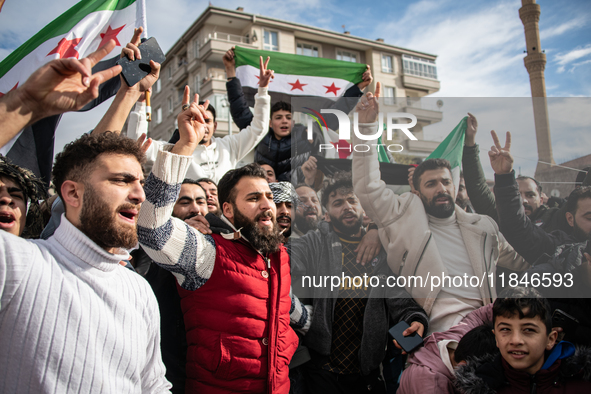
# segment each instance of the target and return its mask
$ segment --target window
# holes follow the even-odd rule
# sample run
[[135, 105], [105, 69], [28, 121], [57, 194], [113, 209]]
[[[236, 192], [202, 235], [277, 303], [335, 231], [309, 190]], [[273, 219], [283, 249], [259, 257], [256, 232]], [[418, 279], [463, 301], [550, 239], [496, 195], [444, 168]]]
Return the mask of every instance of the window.
[[382, 72], [387, 73], [393, 73], [393, 61], [392, 56], [388, 55], [382, 55], [382, 62], [381, 60], [382, 68]]
[[172, 79], [172, 76], [173, 72], [172, 65], [169, 65], [168, 70], [168, 79]]
[[168, 98], [168, 103], [169, 113], [172, 113], [173, 111], [173, 98], [171, 97]]
[[200, 45], [199, 38], [197, 37], [194, 42], [194, 58], [199, 58], [199, 51]]
[[278, 32], [275, 31], [263, 30], [264, 41], [263, 45], [263, 49], [266, 50], [274, 51], [278, 51]]
[[358, 53], [356, 52], [349, 51], [343, 50], [338, 50], [337, 53], [337, 60], [339, 60], [351, 62], [357, 62], [359, 57]]
[[313, 57], [319, 57], [319, 51], [318, 46], [310, 44], [302, 43], [297, 43], [297, 47], [296, 52], [299, 55], [301, 55]]
[[392, 105], [396, 103], [395, 94], [395, 88], [386, 86], [384, 88], [384, 104], [388, 105]]
[[159, 78], [156, 82], [155, 86], [154, 93], [159, 93], [161, 90], [161, 81]]
[[195, 82], [194, 86], [195, 92], [193, 93], [200, 93], [201, 83], [201, 79], [200, 74], [197, 74], [195, 77]]
[[437, 72], [435, 62], [434, 60], [426, 59], [414, 56], [407, 55], [403, 55], [403, 65], [405, 74], [414, 75], [427, 78], [437, 79]]
[[158, 124], [162, 123], [163, 118], [162, 117], [162, 109], [160, 106], [156, 111], [156, 123]]

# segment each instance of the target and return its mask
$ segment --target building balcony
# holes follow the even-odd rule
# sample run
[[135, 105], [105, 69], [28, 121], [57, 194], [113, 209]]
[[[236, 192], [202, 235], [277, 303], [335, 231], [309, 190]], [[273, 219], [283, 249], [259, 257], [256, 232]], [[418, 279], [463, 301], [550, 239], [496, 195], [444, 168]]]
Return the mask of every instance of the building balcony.
[[415, 100], [407, 98], [405, 105], [402, 105], [401, 110], [403, 112], [412, 114], [416, 116], [418, 123], [424, 126], [440, 122], [444, 116], [437, 106], [436, 102], [433, 100], [428, 100], [422, 99]]
[[210, 78], [203, 81], [200, 88], [200, 97], [206, 98], [211, 96], [214, 94], [226, 94], [226, 78]]
[[201, 62], [211, 61], [222, 62], [222, 58], [225, 53], [234, 46], [239, 46], [254, 49], [258, 49], [258, 46], [250, 44], [250, 40], [248, 37], [218, 32], [214, 32], [207, 38], [206, 38], [204, 43], [199, 50], [199, 58]]
[[425, 94], [431, 94], [436, 92], [440, 90], [440, 83], [438, 80], [407, 74], [402, 75], [402, 81], [405, 88], [413, 89], [425, 92]]

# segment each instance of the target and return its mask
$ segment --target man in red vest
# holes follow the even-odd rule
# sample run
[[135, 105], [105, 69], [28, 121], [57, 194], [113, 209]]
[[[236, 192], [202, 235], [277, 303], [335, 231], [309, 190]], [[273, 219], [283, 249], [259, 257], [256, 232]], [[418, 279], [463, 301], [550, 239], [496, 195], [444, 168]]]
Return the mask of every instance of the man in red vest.
[[[204, 235], [179, 219], [171, 216], [181, 183], [190, 164], [193, 151], [202, 137], [206, 103], [201, 107], [196, 99], [192, 104], [183, 106], [184, 111], [178, 117], [180, 139], [169, 152], [160, 151], [145, 187], [147, 197], [138, 220], [138, 235], [143, 248], [153, 260], [173, 273], [177, 279], [187, 334], [188, 343], [186, 388], [188, 392], [219, 393], [289, 393], [288, 364], [298, 344], [298, 338], [290, 326], [290, 309], [300, 301], [290, 296], [291, 279], [288, 254], [282, 244], [276, 220], [276, 207], [263, 170], [259, 165], [253, 164], [227, 172], [218, 184], [219, 199], [223, 215], [210, 221], [212, 234]], [[261, 67], [259, 97], [269, 100], [266, 87], [273, 71], [266, 70], [261, 57]], [[305, 316], [292, 316], [293, 322], [306, 323]], [[298, 305], [294, 309], [306, 314], [306, 310]], [[186, 97], [184, 103], [188, 104], [190, 98]]]

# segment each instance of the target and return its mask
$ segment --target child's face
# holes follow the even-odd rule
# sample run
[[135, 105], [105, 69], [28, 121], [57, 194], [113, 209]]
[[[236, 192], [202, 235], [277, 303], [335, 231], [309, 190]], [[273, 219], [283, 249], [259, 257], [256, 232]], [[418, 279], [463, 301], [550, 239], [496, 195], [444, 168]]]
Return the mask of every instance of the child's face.
[[[502, 316], [496, 316], [494, 330], [497, 345], [503, 357], [514, 369], [526, 372], [533, 375], [540, 370], [544, 362], [544, 352], [553, 348], [557, 336], [557, 332], [553, 331], [548, 335], [546, 331], [546, 326], [540, 317], [520, 319], [518, 313], [509, 318]], [[527, 310], [522, 311], [527, 315]]]

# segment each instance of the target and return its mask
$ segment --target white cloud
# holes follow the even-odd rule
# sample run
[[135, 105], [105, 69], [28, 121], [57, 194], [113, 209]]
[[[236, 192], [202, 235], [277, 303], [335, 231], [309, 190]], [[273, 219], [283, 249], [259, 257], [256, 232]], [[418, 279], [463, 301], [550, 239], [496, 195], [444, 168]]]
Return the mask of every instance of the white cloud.
[[555, 55], [554, 60], [559, 66], [557, 70], [558, 73], [561, 73], [565, 71], [565, 67], [569, 64], [577, 60], [587, 56], [591, 54], [591, 44], [587, 44], [586, 46], [582, 47], [580, 46], [568, 52]]
[[540, 32], [540, 37], [542, 41], [547, 39], [561, 35], [569, 31], [582, 27], [586, 25], [588, 21], [586, 18], [581, 16], [572, 20], [570, 20], [557, 26], [555, 26], [543, 29]]

